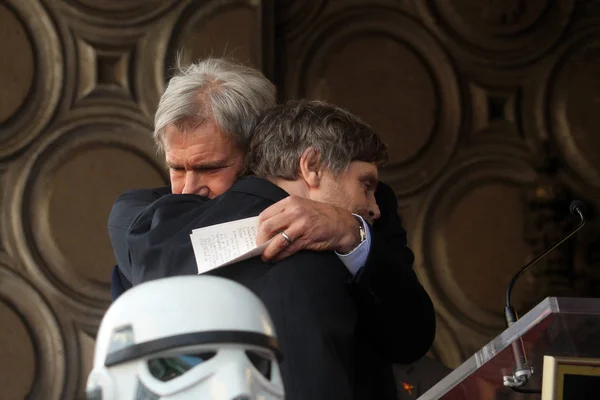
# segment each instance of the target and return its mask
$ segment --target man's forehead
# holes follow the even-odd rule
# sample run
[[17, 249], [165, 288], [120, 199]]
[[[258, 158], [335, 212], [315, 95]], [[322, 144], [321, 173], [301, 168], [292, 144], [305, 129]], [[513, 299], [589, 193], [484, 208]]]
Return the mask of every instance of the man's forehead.
[[194, 131], [181, 132], [175, 128], [166, 131], [164, 139], [165, 156], [167, 161], [172, 161], [185, 159], [187, 161], [200, 159], [205, 160], [220, 159], [236, 153], [237, 147], [229, 138], [213, 127], [201, 125]]
[[165, 160], [168, 166], [185, 166], [183, 165], [196, 166], [211, 165], [215, 166], [219, 164], [224, 164], [228, 162], [230, 158], [230, 156], [226, 154], [218, 154], [208, 152], [210, 153], [186, 154], [177, 154], [167, 153]]
[[167, 166], [177, 166], [182, 167], [187, 165], [192, 167], [211, 166], [219, 166], [228, 164], [238, 159], [239, 154], [235, 150], [229, 151], [215, 151], [205, 148], [193, 149], [195, 148], [190, 148], [183, 151], [166, 151], [165, 155], [165, 159]]
[[199, 144], [205, 144], [213, 142], [227, 142], [229, 141], [226, 135], [224, 135], [215, 123], [211, 122], [211, 120], [208, 120], [203, 123], [183, 129], [178, 124], [171, 124], [166, 127], [163, 141], [166, 148], [183, 148]]

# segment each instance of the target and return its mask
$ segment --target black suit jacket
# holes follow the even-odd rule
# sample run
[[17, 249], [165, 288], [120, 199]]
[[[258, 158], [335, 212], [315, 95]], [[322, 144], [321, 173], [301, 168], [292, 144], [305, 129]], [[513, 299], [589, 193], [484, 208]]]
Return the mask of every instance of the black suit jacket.
[[[422, 357], [430, 347], [435, 334], [435, 318], [432, 303], [412, 271], [413, 255], [406, 245], [406, 234], [400, 223], [395, 195], [387, 185], [380, 184], [376, 192], [377, 201], [381, 211], [381, 218], [371, 227], [372, 241], [370, 254], [365, 266], [347, 287], [355, 300], [359, 328], [358, 334], [363, 345], [360, 349], [371, 363], [381, 366], [381, 374], [361, 374], [359, 379], [372, 379], [371, 383], [392, 390], [393, 382], [387, 372], [386, 362], [411, 363]], [[231, 211], [212, 216], [214, 211], [205, 198], [193, 195], [178, 195], [164, 196], [168, 188], [127, 192], [118, 199], [113, 208], [109, 221], [109, 231], [118, 265], [113, 272], [113, 294], [115, 298], [134, 283], [163, 276], [196, 272], [189, 236], [190, 230], [201, 226], [192, 224], [194, 213], [202, 214], [204, 226], [259, 214], [265, 208], [288, 195], [279, 189], [279, 194], [271, 196], [259, 195], [262, 200], [251, 205], [228, 204], [231, 198], [242, 193], [256, 197], [255, 188], [247, 182], [262, 181], [255, 178], [249, 178], [235, 184], [229, 192], [239, 194], [221, 196], [211, 201]], [[158, 220], [173, 220], [174, 215], [187, 223], [173, 222], [179, 231], [179, 238], [172, 237], [172, 227], [154, 231], [152, 235], [138, 235], [140, 227], [146, 223], [146, 229]], [[166, 240], [175, 245], [164, 252]], [[177, 203], [177, 207], [162, 207], [172, 202]]]
[[[237, 281], [254, 291], [264, 302], [275, 325], [284, 356], [281, 369], [288, 399], [334, 399], [371, 398], [371, 396], [358, 396], [354, 384], [367, 385], [369, 381], [356, 381], [356, 349], [360, 347], [356, 330], [357, 312], [349, 288], [352, 284], [348, 270], [332, 252], [302, 251], [277, 263], [265, 263], [258, 257], [214, 270], [208, 273]], [[189, 236], [192, 229], [257, 215], [268, 206], [286, 197], [286, 192], [267, 181], [251, 177], [237, 181], [228, 192], [210, 201], [198, 196], [172, 195], [163, 196], [148, 207], [133, 221], [127, 235], [132, 281], [134, 285], [146, 281], [172, 275], [196, 275], [197, 267]], [[363, 388], [360, 393], [370, 393], [369, 388]]]

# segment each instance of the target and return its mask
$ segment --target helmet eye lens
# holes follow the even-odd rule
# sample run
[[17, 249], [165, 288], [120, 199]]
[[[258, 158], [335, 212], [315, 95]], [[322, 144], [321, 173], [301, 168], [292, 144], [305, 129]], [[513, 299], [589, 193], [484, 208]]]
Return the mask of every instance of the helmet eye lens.
[[249, 350], [245, 352], [249, 359], [254, 366], [263, 376], [269, 380], [271, 380], [271, 366], [272, 360], [266, 356], [258, 352]]
[[[209, 360], [216, 355], [216, 352], [204, 352], [202, 353], [181, 355], [174, 357], [163, 357], [151, 359], [147, 361], [150, 372], [153, 377], [163, 382], [166, 382], [183, 375], [192, 368]], [[270, 380], [272, 371], [272, 359], [266, 355], [256, 351], [247, 350], [246, 355], [257, 371], [263, 375], [266, 379]]]
[[162, 357], [148, 360], [148, 365], [151, 375], [157, 379], [166, 382], [182, 375], [194, 367], [202, 363], [207, 361], [216, 355], [216, 352], [203, 352], [205, 353], [192, 354], [188, 354], [175, 357]]

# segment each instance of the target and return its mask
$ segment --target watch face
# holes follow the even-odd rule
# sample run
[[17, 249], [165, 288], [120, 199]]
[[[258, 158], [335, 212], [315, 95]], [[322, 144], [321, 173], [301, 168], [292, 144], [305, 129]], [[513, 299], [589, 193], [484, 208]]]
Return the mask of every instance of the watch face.
[[359, 229], [360, 241], [362, 242], [366, 240], [366, 233], [364, 224], [362, 219], [358, 217], [356, 217], [359, 223]]

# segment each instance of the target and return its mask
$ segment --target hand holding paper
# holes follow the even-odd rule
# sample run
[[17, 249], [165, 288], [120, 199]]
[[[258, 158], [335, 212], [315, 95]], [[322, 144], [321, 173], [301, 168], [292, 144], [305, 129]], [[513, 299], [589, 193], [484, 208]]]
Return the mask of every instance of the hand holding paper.
[[199, 274], [209, 271], [216, 268], [230, 264], [256, 256], [261, 255], [265, 248], [271, 242], [272, 238], [258, 247], [256, 244], [258, 229], [258, 217], [252, 217], [210, 226], [193, 230], [190, 236], [197, 264]]

